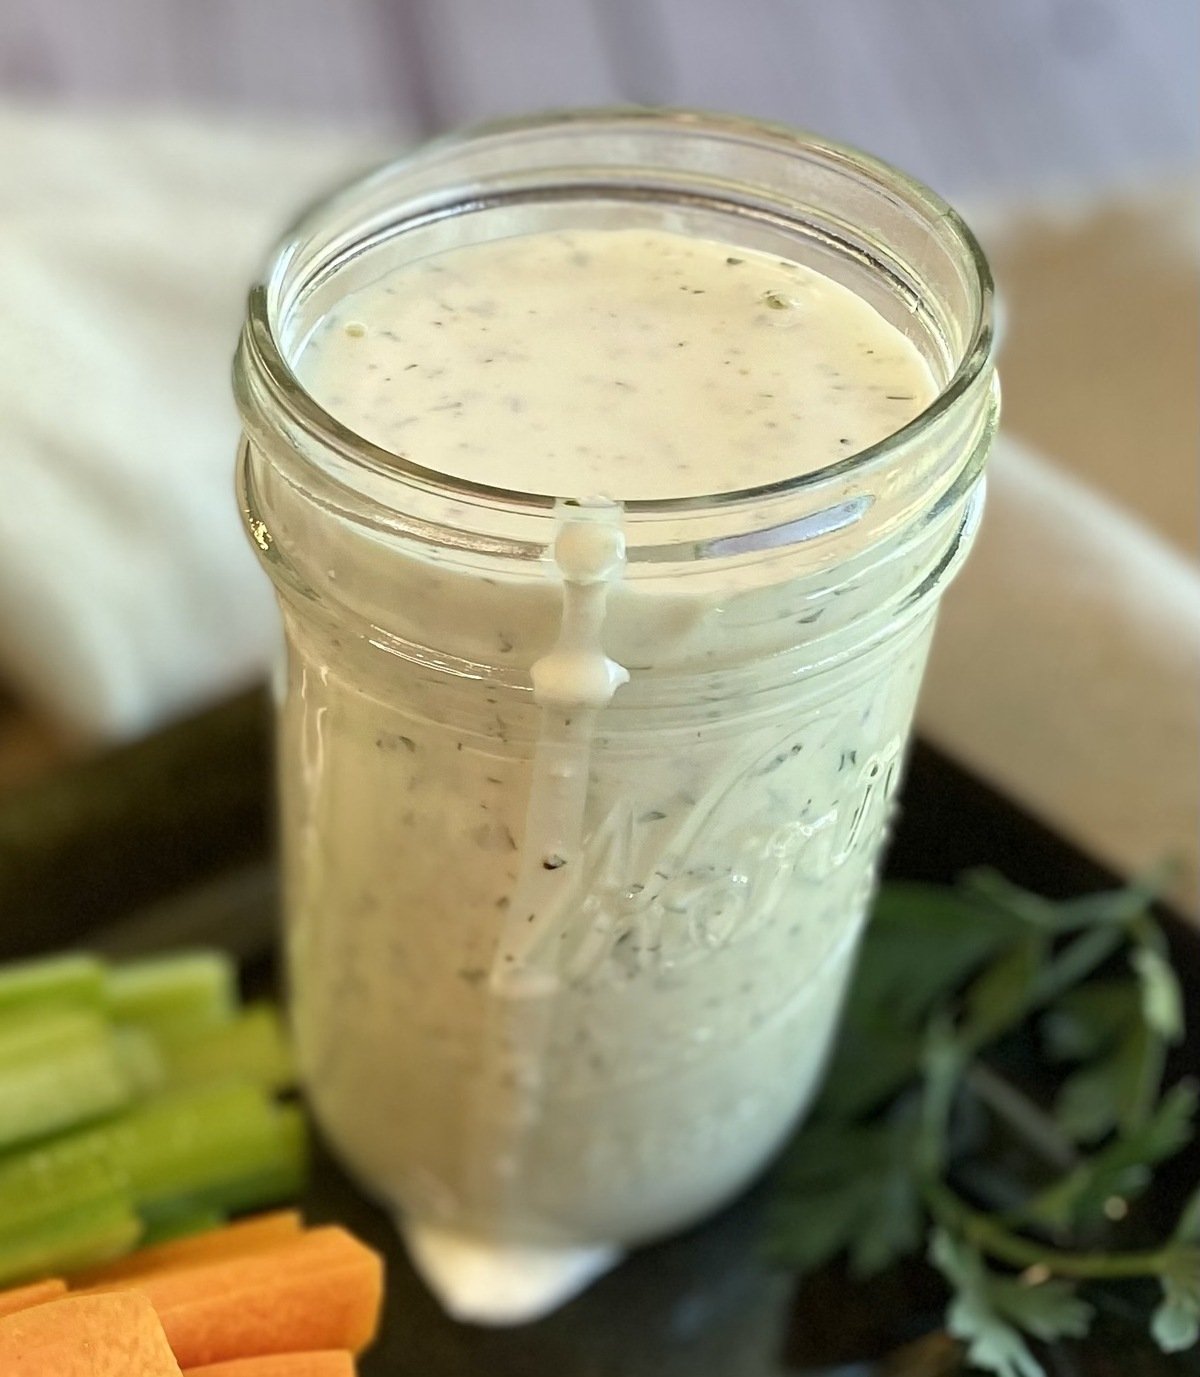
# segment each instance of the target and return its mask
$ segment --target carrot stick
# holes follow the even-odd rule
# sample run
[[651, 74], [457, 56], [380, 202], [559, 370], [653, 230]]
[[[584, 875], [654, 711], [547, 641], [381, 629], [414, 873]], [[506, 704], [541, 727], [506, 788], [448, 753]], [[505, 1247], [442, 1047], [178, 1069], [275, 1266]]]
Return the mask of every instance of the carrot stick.
[[[311, 1230], [281, 1245], [253, 1253], [145, 1274], [128, 1281], [152, 1301], [178, 1361], [185, 1368], [261, 1355], [339, 1349], [360, 1353], [375, 1336], [382, 1298], [382, 1259], [339, 1226]], [[95, 1289], [100, 1293], [122, 1282]]]
[[0, 1318], [63, 1297], [67, 1292], [66, 1282], [58, 1278], [52, 1278], [17, 1288], [0, 1291]]
[[355, 1377], [356, 1371], [353, 1359], [349, 1353], [334, 1351], [272, 1355], [241, 1359], [185, 1370], [184, 1377]]
[[0, 1320], [0, 1372], [6, 1377], [180, 1377], [180, 1371], [158, 1318], [147, 1298], [134, 1292], [81, 1296], [69, 1296], [17, 1312]]

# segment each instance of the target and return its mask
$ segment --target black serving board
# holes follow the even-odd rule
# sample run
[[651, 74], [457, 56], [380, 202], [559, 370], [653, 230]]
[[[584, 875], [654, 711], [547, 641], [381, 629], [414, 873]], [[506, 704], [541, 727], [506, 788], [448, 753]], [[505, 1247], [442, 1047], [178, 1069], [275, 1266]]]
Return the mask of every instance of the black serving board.
[[[802, 1283], [769, 1267], [760, 1250], [761, 1217], [772, 1188], [770, 1175], [731, 1208], [681, 1237], [641, 1251], [571, 1304], [540, 1324], [505, 1331], [462, 1327], [446, 1319], [411, 1272], [385, 1216], [359, 1195], [318, 1146], [312, 1184], [303, 1205], [310, 1220], [342, 1220], [388, 1256], [388, 1302], [381, 1341], [361, 1364], [362, 1377], [773, 1377], [806, 1372], [831, 1377], [889, 1377], [881, 1356], [935, 1326], [943, 1296], [928, 1269], [915, 1265], [864, 1286], [831, 1269]], [[0, 959], [82, 944], [123, 955], [195, 944], [217, 944], [238, 954], [251, 991], [272, 986], [276, 888], [271, 857], [269, 727], [265, 696], [254, 692], [108, 756], [78, 764], [0, 803]], [[893, 876], [944, 881], [976, 863], [995, 866], [1016, 881], [1055, 897], [1109, 885], [1111, 877], [1002, 798], [919, 742], [912, 756], [886, 872]], [[1050, 1377], [1151, 1377], [1200, 1372], [1192, 1356], [1168, 1359], [1102, 1328], [1098, 1340], [1047, 1356]], [[1174, 951], [1194, 1008], [1200, 1001], [1200, 933], [1168, 918]], [[1194, 1153], [1165, 1183], [1166, 1204], [1200, 1168]], [[928, 1377], [958, 1371], [935, 1343], [925, 1353]], [[1197, 1063], [1194, 1044], [1183, 1057]]]

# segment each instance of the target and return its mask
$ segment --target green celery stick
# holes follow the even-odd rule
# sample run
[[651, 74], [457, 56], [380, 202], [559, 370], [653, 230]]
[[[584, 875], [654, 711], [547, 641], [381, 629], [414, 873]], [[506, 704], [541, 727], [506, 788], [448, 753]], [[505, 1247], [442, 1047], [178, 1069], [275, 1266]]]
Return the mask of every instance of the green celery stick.
[[248, 1007], [232, 1020], [210, 1030], [195, 1034], [163, 1033], [157, 1041], [166, 1079], [171, 1086], [186, 1086], [233, 1077], [250, 1081], [267, 1089], [284, 1090], [295, 1084], [294, 1067], [277, 1008], [264, 1003]]
[[49, 1003], [99, 1009], [102, 1003], [105, 974], [103, 965], [97, 958], [81, 953], [69, 954], [19, 962], [0, 967], [0, 1015], [14, 1009]]
[[166, 1088], [168, 1081], [167, 1068], [158, 1038], [145, 1029], [136, 1025], [118, 1025], [113, 1028], [113, 1038], [118, 1059], [134, 1098], [141, 1098]]
[[147, 1226], [145, 1232], [138, 1242], [138, 1247], [147, 1247], [223, 1226], [229, 1219], [223, 1211], [212, 1209], [181, 1208], [177, 1211], [160, 1211], [154, 1223]]
[[307, 1126], [302, 1112], [297, 1106], [279, 1106], [277, 1112], [271, 1159], [266, 1166], [214, 1186], [205, 1193], [204, 1199], [230, 1214], [279, 1204], [296, 1198], [303, 1190], [308, 1168], [308, 1139]]
[[126, 1171], [135, 1202], [143, 1210], [181, 1200], [210, 1202], [208, 1193], [252, 1173], [272, 1167], [281, 1156], [278, 1106], [261, 1090], [247, 1083], [232, 1081], [165, 1093], [134, 1108], [110, 1126], [112, 1150]]
[[303, 1183], [306, 1156], [304, 1126], [298, 1109], [277, 1107], [263, 1091], [245, 1084], [230, 1083], [161, 1095], [110, 1121], [70, 1133], [0, 1158], [0, 1278], [26, 1274], [35, 1259], [63, 1256], [58, 1268], [119, 1254], [139, 1236], [128, 1222], [130, 1207], [151, 1230], [179, 1228], [184, 1215], [197, 1222], [211, 1214], [274, 1204], [297, 1194]]
[[101, 1017], [88, 1009], [30, 1006], [10, 1011], [0, 1017], [0, 1150], [90, 1121], [124, 1106], [131, 1098], [132, 1086], [123, 1066], [112, 1031]]
[[242, 1204], [248, 1180], [294, 1179], [304, 1166], [293, 1112], [279, 1108], [259, 1087], [232, 1082], [166, 1093], [136, 1105], [115, 1118], [47, 1140], [31, 1148], [0, 1157], [0, 1233], [13, 1221], [42, 1218], [81, 1189], [80, 1180], [98, 1176], [112, 1194], [127, 1194], [146, 1218], [185, 1208], [223, 1208], [228, 1197]]
[[61, 1215], [84, 1213], [105, 1202], [128, 1200], [130, 1195], [123, 1185], [122, 1175], [97, 1147], [96, 1136], [90, 1130], [68, 1134], [27, 1149], [0, 1157], [0, 1239], [7, 1243]]
[[[277, 1105], [261, 1091], [247, 1085], [226, 1086], [224, 1102], [210, 1086], [203, 1106], [197, 1098], [193, 1110], [177, 1118], [171, 1153], [156, 1155], [153, 1143], [138, 1150], [138, 1172], [133, 1179], [134, 1196], [145, 1219], [155, 1225], [166, 1211], [181, 1209], [217, 1209], [230, 1212], [276, 1203], [296, 1195], [303, 1185], [307, 1162], [306, 1137], [299, 1110]], [[152, 1135], [156, 1140], [162, 1131], [157, 1124]], [[198, 1092], [177, 1092], [180, 1099]]]
[[124, 1255], [140, 1243], [143, 1233], [143, 1224], [126, 1199], [111, 1197], [57, 1213], [18, 1233], [0, 1230], [0, 1285], [9, 1286], [51, 1275], [59, 1275], [81, 1267], [100, 1263]]
[[41, 1146], [0, 1158], [0, 1284], [8, 1284], [39, 1274], [52, 1273], [124, 1253], [139, 1239], [143, 1227], [111, 1166], [76, 1141], [80, 1135], [71, 1135], [56, 1141], [52, 1149]]
[[107, 1011], [116, 1022], [138, 1024], [153, 1032], [192, 1030], [216, 1026], [232, 1017], [237, 1005], [236, 968], [230, 956], [217, 951], [198, 950], [171, 954], [113, 967], [106, 974], [104, 994]]

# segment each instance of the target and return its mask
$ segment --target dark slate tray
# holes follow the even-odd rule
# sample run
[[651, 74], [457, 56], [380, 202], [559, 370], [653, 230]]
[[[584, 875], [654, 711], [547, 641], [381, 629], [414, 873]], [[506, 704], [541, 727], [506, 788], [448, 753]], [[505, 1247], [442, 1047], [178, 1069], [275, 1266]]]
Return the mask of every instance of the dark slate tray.
[[[833, 1268], [801, 1284], [769, 1267], [758, 1250], [762, 1212], [771, 1190], [770, 1177], [720, 1216], [676, 1240], [644, 1250], [549, 1320], [519, 1330], [487, 1331], [454, 1325], [441, 1314], [404, 1261], [386, 1218], [360, 1197], [320, 1149], [305, 1210], [311, 1220], [343, 1220], [390, 1257], [388, 1309], [381, 1342], [362, 1363], [362, 1377], [762, 1377], [809, 1373], [832, 1377], [888, 1377], [896, 1370], [876, 1360], [934, 1325], [943, 1297], [928, 1270], [916, 1265], [865, 1286], [852, 1284]], [[270, 841], [268, 708], [262, 694], [249, 694], [132, 747], [75, 767], [0, 803], [0, 959], [84, 943], [117, 955], [194, 944], [218, 944], [238, 954], [252, 990], [271, 985], [276, 896]], [[912, 758], [887, 870], [890, 875], [943, 881], [970, 865], [987, 864], [1053, 897], [1111, 884], [1111, 877], [999, 796], [919, 742]], [[1200, 1372], [1193, 1357], [1167, 1359], [1103, 1330], [1095, 1341], [1049, 1357], [1051, 1377], [1156, 1377]], [[1176, 960], [1197, 1008], [1200, 989], [1200, 933], [1168, 917]], [[1163, 1183], [1166, 1204], [1200, 1168], [1196, 1153]], [[924, 1355], [920, 1377], [941, 1377], [956, 1370], [934, 1346]], [[1193, 1067], [1200, 1060], [1194, 1043], [1181, 1054]]]

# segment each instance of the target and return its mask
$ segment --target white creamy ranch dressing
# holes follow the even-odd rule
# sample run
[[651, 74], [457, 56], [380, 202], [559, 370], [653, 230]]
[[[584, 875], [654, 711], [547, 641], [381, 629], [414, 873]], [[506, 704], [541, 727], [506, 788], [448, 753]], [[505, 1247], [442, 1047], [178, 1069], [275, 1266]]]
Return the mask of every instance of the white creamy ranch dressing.
[[750, 488], [823, 467], [892, 433], [924, 409], [937, 390], [918, 350], [857, 295], [811, 269], [762, 254], [655, 230], [594, 230], [528, 235], [462, 248], [414, 263], [343, 300], [314, 331], [298, 363], [299, 377], [320, 402], [365, 438], [436, 470], [498, 486], [571, 498], [601, 495], [621, 500], [701, 495]]
[[[398, 269], [344, 299], [314, 328], [294, 365], [305, 388], [343, 423], [370, 441], [446, 474], [567, 499], [541, 582], [492, 576], [417, 552], [357, 558], [361, 586], [405, 611], [414, 643], [451, 647], [462, 662], [511, 666], [533, 684], [532, 700], [419, 673], [393, 698], [378, 687], [377, 652], [291, 619], [293, 689], [283, 712], [285, 839], [289, 896], [291, 977], [299, 1052], [315, 1111], [352, 1169], [400, 1210], [413, 1256], [452, 1313], [495, 1322], [533, 1317], [585, 1284], [624, 1246], [689, 1223], [741, 1188], [786, 1134], [816, 1085], [852, 957], [932, 623], [925, 615], [883, 647], [782, 689], [773, 658], [816, 637], [816, 617], [785, 562], [703, 581], [634, 579], [623, 568], [621, 501], [728, 493], [826, 467], [895, 431], [930, 404], [937, 387], [918, 350], [863, 300], [812, 270], [764, 254], [656, 230], [539, 233], [454, 250]], [[726, 676], [667, 719], [654, 706], [653, 687], [662, 671]], [[846, 587], [842, 617], [880, 594]]]

